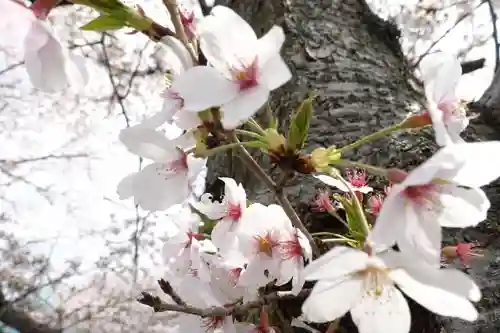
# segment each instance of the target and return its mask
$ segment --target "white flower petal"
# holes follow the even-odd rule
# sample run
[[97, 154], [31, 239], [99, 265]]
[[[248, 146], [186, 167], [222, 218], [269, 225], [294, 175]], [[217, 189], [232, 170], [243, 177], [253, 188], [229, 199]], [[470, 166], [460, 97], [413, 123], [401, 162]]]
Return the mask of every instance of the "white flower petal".
[[450, 180], [461, 185], [471, 187], [481, 187], [488, 184], [496, 179], [500, 176], [500, 160], [497, 155], [497, 152], [500, 151], [500, 141], [486, 141], [479, 142], [455, 144], [444, 148], [437, 153], [431, 160], [435, 159], [441, 161], [447, 159], [451, 159], [455, 161], [453, 169], [447, 174], [443, 174], [444, 179]]
[[478, 315], [477, 311], [468, 299], [458, 295], [447, 286], [452, 286], [453, 281], [443, 280], [445, 276], [441, 274], [436, 270], [427, 270], [427, 275], [425, 279], [419, 278], [415, 278], [403, 270], [399, 269], [391, 272], [390, 275], [391, 279], [396, 282], [399, 287], [402, 291], [424, 307], [433, 312], [443, 316], [455, 317], [469, 321], [473, 321], [477, 319]]
[[184, 111], [199, 112], [211, 107], [219, 106], [231, 100], [237, 96], [239, 92], [239, 86], [227, 78], [220, 72], [213, 67], [201, 66], [196, 66], [178, 76], [172, 83], [172, 89], [178, 93], [184, 100]]
[[78, 55], [70, 54], [66, 52], [66, 74], [68, 78], [68, 82], [74, 92], [79, 92], [87, 83], [89, 79], [89, 76], [86, 65], [86, 59], [83, 57]]
[[190, 112], [186, 112], [182, 110], [178, 112], [177, 112], [173, 118], [173, 123], [181, 129], [184, 130], [190, 130], [197, 127], [201, 125], [201, 121], [197, 113]]
[[134, 194], [134, 186], [136, 175], [139, 173], [132, 173], [121, 180], [117, 187], [117, 193], [120, 199], [122, 200], [127, 199], [133, 196]]
[[[337, 246], [329, 251], [306, 266], [303, 273], [306, 280], [331, 279], [336, 279], [341, 277], [361, 270], [365, 268], [369, 257], [366, 253], [360, 250], [350, 248], [342, 246]], [[335, 266], [335, 270], [331, 268]]]
[[428, 106], [428, 111], [432, 121], [432, 124], [435, 136], [436, 142], [439, 146], [446, 146], [453, 143], [450, 134], [449, 134], [444, 122], [444, 112], [438, 108], [436, 104], [431, 101]]
[[279, 54], [282, 46], [285, 40], [285, 35], [282, 28], [280, 26], [274, 25], [267, 33], [258, 40], [257, 45], [257, 52], [259, 64], [262, 68], [267, 67], [269, 70], [273, 67], [268, 66], [268, 62], [273, 60], [273, 58], [276, 63], [276, 58]]
[[313, 175], [315, 178], [330, 186], [334, 187], [344, 192], [349, 192], [349, 189], [344, 183], [337, 179], [327, 175]]
[[490, 202], [483, 190], [475, 188], [465, 188], [452, 185], [443, 185], [445, 191], [441, 191], [440, 202], [443, 207], [443, 211], [440, 213], [439, 220], [440, 225], [444, 227], [461, 228], [475, 226], [486, 219], [488, 210], [491, 206]]
[[189, 52], [179, 39], [172, 36], [165, 36], [160, 40], [159, 45], [164, 46], [160, 50], [164, 51], [165, 54], [162, 54], [161, 58], [165, 60], [168, 64], [171, 70], [177, 75], [185, 71], [193, 66], [193, 62], [192, 58], [189, 53]]
[[167, 162], [179, 159], [181, 155], [173, 140], [168, 140], [164, 135], [150, 128], [139, 126], [123, 129], [120, 133], [119, 138], [130, 152], [139, 156], [158, 162]]
[[367, 294], [363, 295], [361, 301], [351, 310], [351, 314], [353, 321], [357, 326], [360, 333], [377, 333], [381, 332], [402, 333], [408, 333], [411, 325], [411, 320], [409, 307], [406, 300], [399, 290], [391, 285], [384, 286], [380, 295]]
[[287, 82], [292, 78], [292, 74], [288, 66], [280, 55], [276, 53], [276, 55], [266, 62], [265, 66], [260, 68], [260, 73], [259, 82], [267, 87], [271, 91], [272, 91], [283, 85]]
[[269, 91], [266, 87], [259, 85], [259, 86], [246, 90], [238, 94], [238, 96], [223, 105], [222, 111], [223, 113], [221, 122], [225, 129], [234, 129], [246, 121], [260, 109], [265, 104], [269, 97]]
[[363, 281], [359, 279], [355, 278], [346, 280], [340, 282], [336, 281], [320, 281], [316, 283], [310, 295], [305, 301], [302, 306], [303, 317], [307, 321], [320, 323], [332, 321], [346, 314], [361, 298], [363, 290]]
[[376, 252], [380, 252], [390, 248], [395, 244], [397, 239], [403, 236], [404, 232], [404, 226], [407, 214], [405, 198], [401, 194], [393, 191], [398, 191], [393, 189], [388, 197], [384, 200], [383, 205], [378, 215], [373, 228], [368, 236], [367, 240]]

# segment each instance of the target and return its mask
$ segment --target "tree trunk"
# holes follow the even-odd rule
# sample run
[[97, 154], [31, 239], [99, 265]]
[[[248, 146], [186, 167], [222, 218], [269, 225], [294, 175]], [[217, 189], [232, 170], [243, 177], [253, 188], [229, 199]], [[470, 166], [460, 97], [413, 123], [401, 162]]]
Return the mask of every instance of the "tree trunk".
[[[364, 0], [226, 0], [218, 3], [230, 6], [250, 22], [258, 34], [262, 34], [274, 24], [279, 24], [284, 28], [287, 38], [282, 53], [292, 70], [294, 77], [291, 82], [274, 93], [271, 105], [280, 122], [280, 128], [286, 130], [289, 118], [306, 92], [313, 90], [319, 91], [307, 144], [308, 151], [320, 146], [342, 146], [375, 131], [400, 121], [412, 111], [421, 111], [426, 104], [421, 85], [410, 72], [398, 41], [399, 32], [396, 26], [381, 19], [372, 12]], [[359, 148], [346, 157], [376, 165], [412, 169], [437, 150], [431, 132], [421, 132], [416, 135], [408, 133], [390, 137]], [[273, 197], [238, 160], [222, 156], [216, 156], [210, 161], [207, 187], [216, 197], [223, 191], [217, 176], [231, 176], [243, 182], [251, 200], [266, 203], [274, 202]], [[296, 185], [286, 188], [289, 198], [309, 228], [315, 230], [323, 225], [309, 211], [309, 204], [321, 185], [312, 177], [298, 176]], [[440, 333], [443, 328], [465, 327], [463, 323], [453, 320], [442, 321], [411, 301], [413, 321], [412, 332]], [[471, 238], [483, 241], [486, 236], [490, 237], [500, 202], [499, 193], [493, 186], [487, 191], [492, 203], [492, 217], [479, 228], [471, 231]], [[497, 133], [480, 117], [473, 121], [465, 136], [468, 141], [496, 139]], [[488, 311], [494, 308], [493, 285], [484, 286], [485, 298], [480, 305], [481, 311]], [[355, 333], [355, 329], [347, 318], [343, 323], [345, 331]], [[470, 324], [470, 332], [482, 332], [479, 324]], [[488, 327], [496, 326], [498, 331], [499, 319], [489, 320]], [[447, 241], [464, 236], [449, 232]], [[269, 168], [267, 160], [261, 156], [256, 157]]]

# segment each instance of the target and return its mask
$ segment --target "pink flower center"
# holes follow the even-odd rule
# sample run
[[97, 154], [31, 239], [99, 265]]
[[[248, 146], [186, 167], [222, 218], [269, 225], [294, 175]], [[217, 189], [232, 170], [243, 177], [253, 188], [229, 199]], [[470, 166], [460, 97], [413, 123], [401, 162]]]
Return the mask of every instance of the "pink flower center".
[[189, 170], [188, 169], [187, 158], [187, 153], [186, 155], [183, 151], [179, 159], [172, 161], [169, 165], [169, 170], [173, 171], [177, 173], [178, 173]]
[[335, 211], [335, 209], [330, 198], [330, 194], [325, 190], [323, 190], [318, 193], [316, 197], [312, 203], [312, 210], [316, 212], [331, 212]]
[[166, 89], [161, 95], [163, 98], [171, 100], [177, 100], [179, 103], [181, 109], [184, 105], [184, 100], [180, 95], [179, 93], [171, 89]]
[[195, 28], [194, 23], [195, 25], [194, 17], [195, 19], [194, 11], [192, 10], [188, 10], [181, 8], [183, 9], [179, 9], [180, 18], [186, 34], [189, 40], [194, 39], [195, 35]]
[[295, 234], [292, 240], [280, 242], [280, 252], [283, 260], [300, 259], [304, 258], [303, 257], [303, 251], [299, 241], [299, 238], [297, 234]]
[[409, 200], [418, 205], [425, 205], [430, 202], [432, 202], [434, 198], [439, 190], [439, 185], [437, 184], [430, 183], [428, 184], [416, 185], [407, 187], [403, 192], [403, 193]]
[[258, 86], [258, 60], [256, 56], [249, 66], [241, 64], [240, 68], [232, 68], [232, 74], [234, 79], [239, 85], [240, 92], [257, 86]]
[[231, 269], [229, 273], [231, 281], [234, 285], [236, 285], [239, 278], [242, 272], [242, 268], [238, 267], [236, 268]]
[[242, 210], [239, 204], [234, 204], [230, 203], [228, 208], [226, 217], [229, 218], [234, 221], [238, 221], [241, 217], [242, 213]]
[[212, 317], [208, 317], [203, 320], [204, 327], [206, 328], [206, 332], [213, 331], [217, 329], [222, 327], [224, 323], [225, 319], [225, 317], [223, 316], [214, 316]]
[[194, 233], [190, 230], [185, 234], [188, 236], [188, 240], [185, 247], [186, 248], [190, 247], [192, 244], [193, 239], [199, 240], [203, 240], [204, 236], [203, 234], [198, 233]]
[[358, 171], [354, 170], [356, 171], [351, 171], [347, 173], [347, 179], [353, 187], [358, 188], [362, 187], [367, 185], [366, 173], [363, 171]]

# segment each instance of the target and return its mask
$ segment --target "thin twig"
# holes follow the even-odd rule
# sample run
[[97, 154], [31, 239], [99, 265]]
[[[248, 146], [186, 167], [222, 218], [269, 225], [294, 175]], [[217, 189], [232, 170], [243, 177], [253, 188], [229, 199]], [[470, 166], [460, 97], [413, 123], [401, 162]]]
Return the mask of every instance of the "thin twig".
[[186, 306], [187, 305], [182, 299], [175, 291], [168, 281], [163, 280], [165, 279], [161, 279], [157, 281], [159, 282], [157, 283], [161, 286], [160, 287], [165, 294], [171, 297], [174, 302], [178, 305], [182, 306]]
[[[300, 219], [282, 188], [276, 185], [276, 184], [253, 158], [245, 147], [240, 146], [238, 149], [243, 160], [246, 164], [257, 176], [275, 195], [277, 200], [291, 220], [293, 226], [297, 228], [305, 235], [311, 246], [314, 256], [320, 256], [320, 251], [313, 238]], [[231, 133], [232, 142], [239, 142], [239, 141], [235, 133]]]
[[500, 48], [498, 36], [498, 31], [496, 21], [497, 23], [497, 17], [494, 6], [492, 0], [487, 0], [488, 5], [491, 18], [492, 26], [493, 33], [492, 34], [493, 39], [495, 48], [495, 72], [497, 71], [499, 66], [500, 60]]
[[[422, 53], [412, 67], [412, 69], [416, 69], [424, 57], [428, 55], [433, 48], [444, 38], [460, 23], [466, 18], [470, 16], [472, 12], [471, 10], [471, 13], [466, 13], [457, 19], [453, 26], [452, 26], [448, 29], [437, 39], [433, 41], [426, 51]], [[473, 9], [475, 10], [489, 0], [483, 0]]]
[[169, 13], [170, 17], [175, 29], [176, 36], [184, 45], [188, 51], [192, 58], [194, 62], [197, 62], [197, 57], [193, 49], [190, 44], [181, 21], [178, 5], [176, 0], [162, 0]]
[[277, 293], [272, 293], [265, 295], [254, 301], [248, 302], [244, 304], [222, 307], [200, 308], [187, 305], [170, 304], [163, 301], [158, 296], [153, 296], [146, 292], [142, 292], [142, 296], [137, 300], [142, 304], [152, 307], [155, 312], [161, 312], [170, 311], [196, 315], [202, 317], [211, 317], [247, 314], [250, 309], [258, 308], [269, 303], [279, 299], [281, 300], [290, 299], [296, 300], [306, 298], [310, 293], [312, 289], [304, 289], [297, 295], [293, 295], [289, 294], [281, 295]]

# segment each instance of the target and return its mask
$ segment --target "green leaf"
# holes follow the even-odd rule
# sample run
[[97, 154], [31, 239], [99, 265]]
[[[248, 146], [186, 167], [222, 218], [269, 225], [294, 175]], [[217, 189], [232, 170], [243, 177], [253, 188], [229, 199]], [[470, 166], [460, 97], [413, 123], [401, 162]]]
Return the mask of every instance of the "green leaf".
[[98, 31], [100, 32], [110, 30], [117, 30], [127, 26], [127, 23], [123, 20], [107, 15], [102, 15], [97, 18], [89, 22], [80, 28], [81, 30], [90, 31]]
[[300, 150], [302, 149], [307, 138], [308, 133], [310, 125], [311, 118], [313, 113], [313, 108], [312, 103], [315, 96], [311, 96], [304, 100], [299, 107], [296, 112], [291, 122], [288, 133], [287, 144], [289, 149], [294, 150]]

